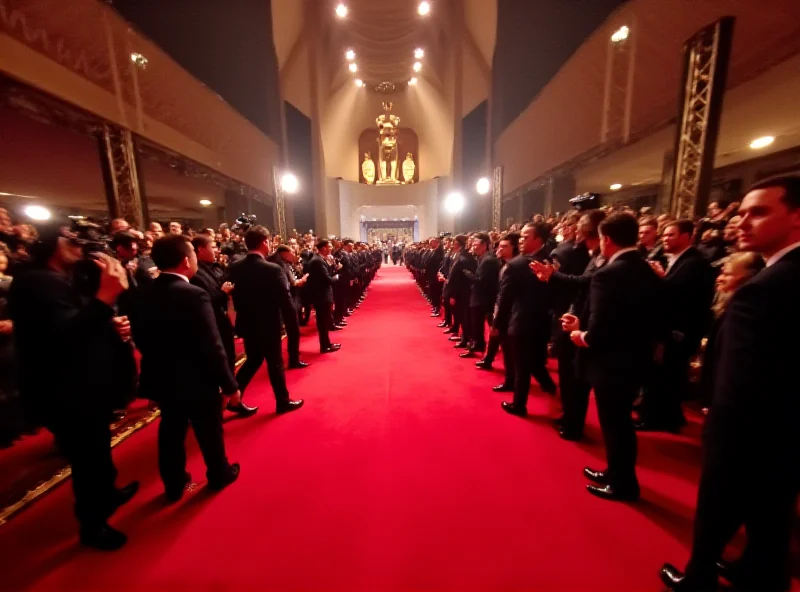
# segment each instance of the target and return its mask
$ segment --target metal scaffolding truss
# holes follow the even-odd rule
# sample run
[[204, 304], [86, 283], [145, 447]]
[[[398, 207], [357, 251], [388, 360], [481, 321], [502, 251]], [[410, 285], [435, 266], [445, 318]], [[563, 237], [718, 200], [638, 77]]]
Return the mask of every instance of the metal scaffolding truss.
[[496, 166], [493, 172], [492, 193], [492, 221], [491, 225], [492, 229], [499, 231], [501, 228], [501, 217], [503, 190], [503, 166]]
[[277, 230], [276, 234], [283, 238], [285, 240], [287, 237], [286, 228], [285, 205], [285, 198], [281, 183], [280, 174], [279, 169], [275, 168], [273, 170], [273, 178], [275, 197], [275, 207], [274, 211], [275, 217], [275, 223]]
[[700, 31], [688, 41], [685, 47], [685, 72], [678, 132], [676, 144], [674, 178], [671, 211], [677, 218], [690, 218], [704, 211], [707, 204], [713, 166], [732, 36], [733, 18], [724, 18]]
[[129, 130], [108, 124], [104, 124], [101, 134], [101, 140], [104, 151], [104, 164], [109, 205], [109, 209], [113, 217], [124, 218], [140, 228], [144, 228], [144, 204], [137, 170], [136, 157], [133, 135]]

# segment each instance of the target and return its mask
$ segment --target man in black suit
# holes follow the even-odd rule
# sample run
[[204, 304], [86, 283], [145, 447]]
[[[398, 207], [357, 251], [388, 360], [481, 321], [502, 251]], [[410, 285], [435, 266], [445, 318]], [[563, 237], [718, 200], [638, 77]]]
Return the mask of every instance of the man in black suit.
[[[535, 378], [544, 392], [555, 395], [556, 385], [547, 370], [547, 345], [551, 334], [550, 297], [547, 284], [539, 280], [529, 267], [531, 261], [545, 261], [546, 255], [545, 244], [551, 234], [550, 226], [544, 222], [528, 223], [522, 228], [520, 244], [521, 254], [507, 263], [500, 285], [497, 301], [497, 310], [492, 326], [492, 333], [496, 335], [507, 335], [504, 345], [506, 357], [511, 356], [514, 362], [513, 402], [502, 402], [502, 408], [513, 415], [526, 416], [531, 377]], [[497, 391], [508, 390], [513, 385], [503, 385], [505, 389], [496, 388]]]
[[440, 317], [440, 313], [442, 297], [442, 283], [438, 281], [438, 274], [444, 259], [444, 249], [438, 238], [431, 238], [430, 243], [431, 253], [425, 264], [425, 272], [432, 308], [432, 317]]
[[127, 536], [108, 525], [108, 520], [119, 506], [128, 501], [138, 491], [138, 481], [119, 489], [115, 485], [117, 471], [112, 458], [110, 424], [115, 391], [122, 386], [113, 355], [122, 341], [129, 339], [130, 326], [115, 319], [114, 304], [128, 286], [126, 271], [119, 262], [103, 254], [96, 254], [95, 262], [84, 262], [100, 268], [97, 286], [90, 298], [82, 295], [75, 286], [74, 275], [76, 267], [83, 262], [83, 246], [79, 238], [57, 222], [40, 229], [38, 242], [31, 246], [32, 263], [16, 276], [9, 289], [9, 307], [14, 329], [21, 397], [26, 409], [54, 435], [56, 444], [71, 465], [76, 517], [80, 525], [80, 544], [103, 550], [117, 550], [127, 542]]
[[[247, 257], [229, 266], [227, 278], [234, 286], [233, 301], [236, 312], [236, 332], [243, 340], [247, 358], [237, 374], [239, 389], [243, 393], [265, 359], [271, 385], [276, 399], [276, 412], [280, 414], [298, 409], [302, 406], [303, 400], [291, 401], [285, 379], [282, 352], [281, 321], [287, 325], [298, 324], [287, 277], [279, 266], [265, 260], [270, 252], [270, 233], [264, 226], [254, 226], [245, 233], [245, 244], [248, 250]], [[300, 330], [292, 326], [286, 332]]]
[[459, 355], [463, 358], [474, 357], [476, 352], [482, 354], [486, 350], [485, 330], [486, 322], [491, 327], [493, 311], [499, 287], [499, 276], [501, 264], [490, 248], [491, 239], [487, 233], [480, 232], [473, 235], [472, 240], [473, 253], [477, 258], [477, 267], [475, 272], [468, 271], [464, 272], [470, 283], [469, 318], [472, 340], [469, 350]]
[[[308, 266], [308, 272], [309, 276], [306, 288], [309, 292], [315, 311], [321, 353], [331, 353], [339, 350], [342, 345], [330, 342], [329, 332], [332, 328], [333, 286], [339, 279], [338, 275], [334, 274], [326, 259], [331, 253], [331, 243], [326, 239], [322, 239], [316, 245], [318, 253], [312, 258]], [[339, 269], [341, 264], [336, 264]]]
[[[760, 181], [747, 192], [740, 207], [739, 249], [761, 253], [767, 259], [766, 268], [736, 291], [728, 305], [715, 350], [715, 371], [713, 400], [703, 436], [703, 465], [698, 494], [692, 551], [685, 576], [668, 563], [662, 568], [661, 579], [676, 591], [693, 592], [718, 589], [717, 575], [724, 575], [739, 591], [782, 592], [790, 589], [789, 552], [800, 482], [800, 444], [797, 437], [797, 426], [800, 421], [800, 391], [797, 380], [797, 337], [800, 333], [800, 315], [796, 312], [800, 296], [800, 176], [787, 176]], [[743, 523], [747, 534], [747, 544], [741, 558], [734, 563], [721, 563], [722, 552]]]
[[[198, 263], [197, 271], [190, 279], [190, 283], [205, 290], [211, 301], [217, 327], [226, 355], [231, 372], [235, 372], [236, 357], [234, 333], [233, 327], [228, 314], [228, 305], [229, 295], [233, 289], [233, 284], [221, 281], [225, 271], [215, 262], [218, 253], [216, 242], [207, 235], [198, 234], [192, 241]], [[228, 402], [227, 409], [245, 417], [255, 414], [259, 407], [249, 407], [240, 400]]]
[[588, 349], [588, 375], [595, 392], [598, 415], [605, 442], [608, 467], [604, 472], [586, 468], [584, 474], [598, 485], [587, 485], [589, 493], [604, 499], [633, 501], [639, 498], [639, 486], [635, 471], [637, 443], [631, 412], [633, 404], [643, 383], [645, 370], [653, 355], [655, 342], [659, 329], [651, 311], [659, 309], [660, 280], [638, 251], [638, 223], [631, 214], [617, 213], [608, 217], [600, 225], [600, 252], [607, 262], [593, 274], [590, 286], [589, 317], [584, 330], [577, 316], [564, 315], [562, 325], [577, 346]]
[[[222, 410], [229, 397], [239, 398], [239, 391], [218, 328], [211, 299], [205, 290], [190, 283], [198, 268], [196, 255], [188, 238], [182, 235], [168, 235], [155, 242], [152, 252], [153, 259], [160, 271], [159, 278], [140, 292], [132, 321], [133, 337], [141, 353], [140, 394], [159, 403], [161, 414], [159, 429], [159, 469], [166, 496], [171, 501], [180, 500], [191, 477], [186, 471], [185, 437], [191, 424], [206, 465], [209, 489], [220, 490], [238, 479], [239, 464], [229, 464], [225, 451], [222, 418]], [[179, 343], [165, 338], [165, 330], [181, 336]]]
[[298, 323], [290, 322], [283, 322], [287, 337], [288, 369], [303, 369], [311, 364], [300, 360], [300, 334], [299, 330], [300, 304], [300, 296], [299, 292], [305, 285], [308, 278], [307, 274], [298, 278], [294, 267], [296, 257], [289, 246], [281, 244], [277, 247], [274, 254], [268, 260], [280, 266], [284, 272], [290, 287], [290, 292]]
[[639, 412], [641, 421], [636, 427], [640, 430], [678, 432], [686, 422], [682, 410], [682, 402], [688, 399], [690, 361], [697, 351], [710, 326], [712, 301], [714, 296], [714, 276], [711, 265], [692, 244], [694, 225], [691, 220], [679, 220], [666, 224], [662, 238], [664, 250], [668, 259], [666, 271], [659, 263], [650, 263], [657, 274], [663, 278], [664, 332], [660, 339], [657, 360], [649, 387], [645, 389]]
[[453, 240], [453, 261], [443, 291], [443, 296], [449, 303], [452, 309], [454, 320], [453, 327], [461, 327], [461, 337], [456, 333], [449, 339], [457, 342], [455, 348], [468, 349], [471, 336], [470, 326], [468, 318], [469, 312], [470, 282], [464, 271], [475, 272], [476, 266], [475, 258], [467, 251], [467, 236], [458, 234]]

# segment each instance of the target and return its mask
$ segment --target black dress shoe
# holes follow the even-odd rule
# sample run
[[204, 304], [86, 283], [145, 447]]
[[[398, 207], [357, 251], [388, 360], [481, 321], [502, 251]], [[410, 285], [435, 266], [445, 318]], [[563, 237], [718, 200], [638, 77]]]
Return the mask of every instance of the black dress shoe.
[[660, 571], [660, 579], [669, 589], [675, 592], [717, 592], [719, 589], [718, 582], [714, 581], [704, 582], [706, 583], [693, 582], [686, 578], [685, 574], [674, 566], [665, 562]]
[[438, 312], [433, 312], [431, 315], [431, 317], [440, 317], [440, 313]]
[[276, 414], [282, 414], [290, 412], [295, 411], [302, 407], [305, 401], [301, 399], [299, 400], [291, 400], [284, 402], [278, 403], [276, 406]]
[[599, 498], [611, 501], [638, 501], [640, 497], [640, 493], [638, 487], [632, 488], [621, 489], [611, 485], [587, 485], [586, 488], [589, 493]]
[[227, 475], [221, 481], [208, 481], [208, 488], [213, 491], [220, 491], [237, 480], [240, 473], [240, 467], [239, 463], [234, 463], [230, 465]]
[[118, 508], [126, 503], [138, 492], [140, 485], [139, 481], [133, 481], [123, 487], [116, 490], [114, 505], [115, 509]]
[[607, 476], [605, 471], [598, 471], [593, 469], [589, 467], [585, 467], [583, 472], [585, 477], [590, 480], [596, 483], [603, 485], [607, 484]]
[[484, 358], [475, 363], [476, 368], [484, 370], [492, 370], [492, 362], [488, 361]]
[[339, 331], [343, 330], [343, 328], [339, 326], [334, 325], [334, 326], [329, 329], [329, 331]]
[[168, 501], [173, 503], [181, 500], [186, 490], [186, 486], [190, 484], [192, 480], [191, 474], [189, 472], [185, 472], [183, 483], [180, 487], [169, 487], [165, 488], [165, 496]]
[[509, 386], [505, 384], [502, 384], [494, 386], [493, 385], [492, 390], [495, 392], [513, 392], [513, 386]]
[[301, 369], [310, 366], [310, 363], [309, 363], [302, 361], [296, 361], [298, 362], [293, 362], [288, 365], [288, 369]]
[[456, 334], [457, 335], [451, 335], [453, 336], [449, 337], [449, 341], [461, 341], [461, 337], [460, 336]]
[[436, 327], [441, 328], [446, 328], [450, 326], [445, 322], [443, 322], [436, 325], [438, 326]]
[[452, 327], [448, 327], [444, 332], [443, 330], [443, 334], [452, 334], [456, 332], [457, 331], [454, 331]]
[[257, 406], [253, 407], [248, 406], [244, 402], [240, 402], [239, 405], [234, 406], [229, 403], [226, 407], [227, 410], [235, 413], [241, 417], [249, 417], [253, 415], [257, 412], [259, 408]]
[[464, 352], [463, 352], [458, 356], [461, 358], [471, 358], [475, 357], [475, 352], [469, 350]]
[[460, 341], [454, 345], [455, 350], [456, 349], [469, 349], [469, 343], [467, 342]]
[[105, 524], [95, 528], [82, 528], [80, 532], [80, 541], [81, 545], [104, 551], [114, 551], [119, 549], [125, 545], [127, 541], [127, 536], [123, 533]]
[[320, 350], [320, 353], [332, 353], [340, 350], [341, 348], [341, 344], [335, 343], [327, 347]]
[[561, 439], [568, 441], [576, 442], [581, 440], [583, 438], [583, 434], [581, 432], [577, 432], [561, 428], [559, 431], [559, 435]]
[[519, 417], [523, 417], [527, 416], [527, 409], [523, 407], [518, 407], [511, 403], [504, 401], [501, 404], [501, 408], [508, 413]]
[[636, 431], [649, 432], [663, 432], [675, 434], [680, 434], [680, 426], [675, 426], [654, 424], [646, 421], [634, 423], [634, 427]]

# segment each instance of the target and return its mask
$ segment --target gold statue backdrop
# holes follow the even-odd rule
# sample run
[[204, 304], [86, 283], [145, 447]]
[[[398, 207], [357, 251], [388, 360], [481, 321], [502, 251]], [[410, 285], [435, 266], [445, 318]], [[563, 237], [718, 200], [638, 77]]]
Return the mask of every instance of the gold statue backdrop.
[[359, 178], [361, 183], [381, 185], [395, 185], [415, 183], [419, 181], [418, 138], [415, 132], [410, 128], [400, 127], [400, 117], [392, 113], [393, 104], [389, 101], [382, 102], [383, 112], [376, 118], [377, 134], [375, 129], [364, 130], [359, 139]]

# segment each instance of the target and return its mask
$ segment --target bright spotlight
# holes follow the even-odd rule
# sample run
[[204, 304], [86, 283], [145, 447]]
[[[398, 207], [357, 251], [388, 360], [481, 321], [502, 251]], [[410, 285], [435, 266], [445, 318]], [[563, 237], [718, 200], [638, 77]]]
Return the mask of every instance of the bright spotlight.
[[33, 220], [40, 221], [45, 221], [51, 219], [51, 214], [49, 210], [41, 206], [32, 205], [25, 208], [24, 212], [27, 217]]
[[615, 43], [619, 43], [627, 39], [629, 36], [630, 29], [627, 26], [623, 26], [613, 33], [611, 37], [611, 41]]
[[349, 69], [352, 73], [356, 73], [358, 71], [358, 67], [357, 64], [354, 63], [350, 63], [349, 65]]
[[430, 12], [431, 11], [431, 7], [430, 2], [426, 1], [423, 1], [419, 3], [418, 7], [418, 11], [419, 15], [423, 16], [427, 16]]
[[415, 58], [418, 59], [422, 59], [424, 56], [424, 50], [421, 48], [417, 48], [414, 53]]
[[408, 84], [412, 86], [416, 85], [418, 83], [418, 79], [416, 77], [412, 77], [409, 81]]
[[298, 191], [299, 187], [299, 181], [297, 177], [291, 173], [285, 173], [281, 178], [281, 188], [284, 193], [289, 194], [294, 194]]
[[346, 17], [348, 13], [348, 9], [347, 6], [342, 3], [341, 3], [336, 6], [335, 11], [336, 14], [338, 18], [342, 19]]
[[422, 69], [422, 63], [420, 62], [415, 62], [413, 66], [414, 71], [416, 72], [420, 72]]
[[478, 179], [476, 186], [477, 191], [479, 195], [487, 195], [491, 188], [491, 183], [489, 179], [485, 177]]
[[457, 192], [453, 192], [448, 195], [445, 200], [445, 208], [449, 213], [453, 214], [457, 214], [463, 209], [465, 201], [463, 195]]
[[356, 79], [355, 81], [355, 85], [359, 88], [361, 88], [364, 86], [364, 82], [360, 79]]
[[354, 50], [350, 49], [348, 49], [345, 54], [345, 56], [348, 61], [352, 61], [355, 59], [356, 55]]
[[618, 183], [613, 183], [615, 184], [610, 185], [610, 190], [615, 191], [616, 191], [622, 188], [622, 184]]
[[210, 200], [206, 199], [202, 199], [198, 202], [203, 206], [208, 206], [212, 205], [212, 202]]
[[755, 139], [748, 145], [752, 149], [759, 149], [764, 148], [770, 145], [774, 142], [775, 138], [774, 136], [766, 136]]

